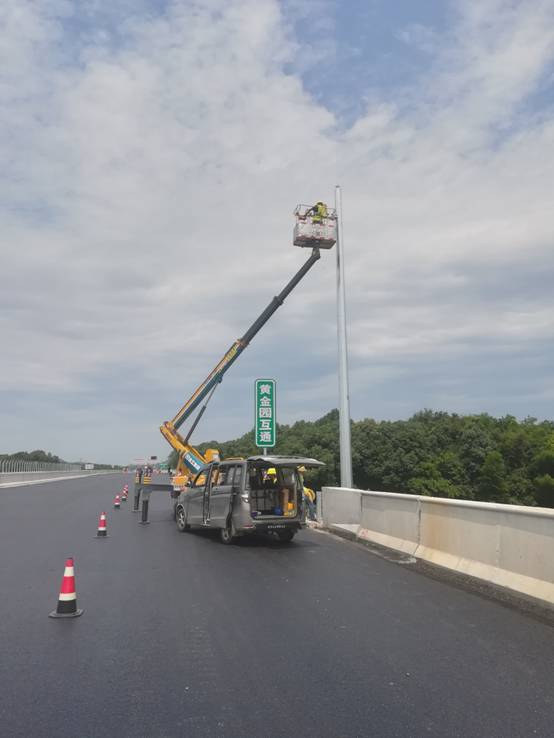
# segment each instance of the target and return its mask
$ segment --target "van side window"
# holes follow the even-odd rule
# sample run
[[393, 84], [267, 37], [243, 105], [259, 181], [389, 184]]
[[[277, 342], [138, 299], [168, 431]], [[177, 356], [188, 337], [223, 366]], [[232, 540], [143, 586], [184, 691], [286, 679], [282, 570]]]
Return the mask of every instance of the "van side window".
[[252, 490], [261, 488], [262, 484], [260, 477], [260, 471], [254, 467], [250, 467], [248, 470], [248, 488]]
[[203, 487], [205, 487], [204, 486], [206, 482], [206, 474], [205, 472], [201, 472], [201, 473], [197, 475], [192, 484], [192, 487], [196, 488]]
[[220, 471], [219, 467], [217, 466], [212, 467], [212, 468], [210, 477], [212, 486], [214, 486], [218, 484], [218, 479]]
[[236, 486], [240, 486], [242, 482], [243, 468], [245, 468], [241, 465], [237, 465], [235, 468], [234, 477], [232, 484]]
[[233, 466], [223, 466], [219, 468], [219, 473], [216, 480], [214, 484], [218, 486], [225, 486], [230, 484], [229, 479], [230, 474], [232, 478], [232, 474]]

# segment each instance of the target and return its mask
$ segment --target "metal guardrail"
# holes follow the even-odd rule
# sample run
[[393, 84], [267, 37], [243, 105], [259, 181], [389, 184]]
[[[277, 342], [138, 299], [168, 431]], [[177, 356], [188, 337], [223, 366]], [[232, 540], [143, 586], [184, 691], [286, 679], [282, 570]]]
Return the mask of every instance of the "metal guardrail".
[[82, 470], [82, 465], [77, 463], [67, 463], [63, 462], [57, 463], [20, 460], [11, 458], [0, 458], [0, 474], [7, 473], [27, 472], [54, 471], [61, 471], [65, 472], [74, 471]]

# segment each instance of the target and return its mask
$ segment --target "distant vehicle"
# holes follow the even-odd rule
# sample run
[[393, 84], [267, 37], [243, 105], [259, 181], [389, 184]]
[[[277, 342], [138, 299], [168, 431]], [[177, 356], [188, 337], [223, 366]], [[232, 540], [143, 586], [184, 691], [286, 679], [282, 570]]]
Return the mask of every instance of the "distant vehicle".
[[254, 456], [246, 459], [230, 459], [212, 462], [196, 475], [178, 497], [175, 504], [175, 518], [178, 530], [183, 532], [194, 528], [215, 528], [220, 530], [221, 541], [225, 544], [230, 544], [238, 537], [260, 533], [276, 535], [281, 542], [291, 542], [298, 531], [306, 526], [306, 511], [303, 493], [303, 484], [298, 467], [315, 468], [325, 465], [314, 459], [302, 457], [268, 456]]
[[84, 470], [93, 470], [94, 468], [94, 464], [92, 463], [85, 463], [83, 466]]

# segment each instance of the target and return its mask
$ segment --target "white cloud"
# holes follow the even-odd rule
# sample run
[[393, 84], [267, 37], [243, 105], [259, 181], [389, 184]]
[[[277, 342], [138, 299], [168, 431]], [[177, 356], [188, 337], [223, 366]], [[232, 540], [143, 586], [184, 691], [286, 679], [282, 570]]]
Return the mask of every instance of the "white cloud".
[[[552, 2], [460, 1], [456, 23], [443, 38], [433, 35], [427, 77], [395, 105], [375, 102], [349, 130], [338, 130], [333, 113], [311, 98], [298, 75], [284, 72], [303, 55], [302, 38], [294, 36], [277, 0], [171, 2], [163, 13], [148, 13], [145, 5], [126, 5], [119, 15], [98, 2], [84, 16], [76, 2], [9, 0], [2, 5], [0, 48], [0, 200], [4, 205], [0, 248], [7, 275], [0, 294], [2, 344], [9, 347], [0, 369], [0, 388], [11, 393], [51, 393], [63, 419], [63, 390], [77, 395], [110, 386], [114, 396], [125, 392], [124, 376], [149, 381], [149, 391], [179, 403], [306, 256], [289, 246], [292, 222], [288, 215], [298, 200], [331, 199], [336, 180], [344, 185], [350, 332], [356, 388], [377, 381], [372, 361], [392, 361], [389, 378], [401, 377], [408, 360], [438, 351], [460, 355], [474, 339], [518, 346], [552, 337], [552, 299], [534, 300], [532, 286], [517, 290], [517, 272], [530, 261], [552, 267], [554, 163], [554, 116], [546, 100], [539, 110], [525, 107], [528, 96], [540, 89], [554, 58], [554, 6]], [[281, 401], [282, 421], [327, 411], [335, 403], [329, 365], [334, 356], [334, 256], [326, 254], [249, 352], [257, 352], [249, 363], [232, 371], [247, 384], [257, 366], [266, 374], [275, 345], [317, 357], [304, 413], [293, 383]], [[513, 283], [513, 301], [471, 289], [470, 276], [500, 269]], [[205, 436], [236, 435], [250, 425], [250, 408], [237, 407], [224, 428], [208, 417]], [[92, 420], [89, 445], [111, 424], [108, 408]], [[58, 452], [77, 455], [78, 441], [71, 438]], [[132, 438], [113, 451], [131, 454]], [[83, 395], [83, 403], [103, 403], [94, 393]], [[372, 411], [358, 397], [359, 414]], [[157, 444], [154, 402], [152, 442]], [[132, 434], [131, 413], [122, 423]], [[429, 37], [418, 27], [416, 41]], [[13, 441], [6, 435], [0, 445], [7, 448]]]

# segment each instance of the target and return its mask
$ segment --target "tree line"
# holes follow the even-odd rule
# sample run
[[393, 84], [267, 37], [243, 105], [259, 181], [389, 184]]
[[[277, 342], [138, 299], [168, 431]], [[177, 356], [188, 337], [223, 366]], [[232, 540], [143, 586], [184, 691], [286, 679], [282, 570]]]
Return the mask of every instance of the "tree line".
[[[40, 449], [30, 451], [19, 451], [12, 454], [0, 454], [0, 459], [5, 460], [11, 460], [35, 462], [48, 463], [81, 463], [79, 462], [67, 462], [51, 452], [47, 452]], [[121, 465], [99, 464], [95, 463], [94, 467], [99, 470], [112, 469], [121, 469]]]
[[[520, 421], [510, 415], [498, 419], [487, 414], [465, 416], [425, 410], [417, 413], [407, 420], [393, 421], [360, 420], [351, 422], [354, 485], [358, 488], [452, 498], [548, 507], [554, 507], [554, 423], [530, 418]], [[333, 410], [315, 422], [300, 421], [291, 425], [278, 425], [276, 454], [309, 456], [324, 462], [325, 467], [308, 475], [307, 480], [314, 487], [339, 485], [340, 476], [338, 410]], [[210, 447], [219, 449], [222, 457], [255, 455], [261, 451], [254, 445], [254, 432], [250, 431], [239, 438], [223, 442], [215, 441], [199, 444], [198, 449], [203, 452]], [[169, 455], [169, 465], [174, 468], [176, 464], [175, 455]]]
[[62, 459], [58, 456], [49, 452], [46, 452], [42, 450], [35, 450], [29, 452], [25, 451], [21, 451], [11, 454], [1, 455], [2, 459], [51, 463], [64, 463]]

